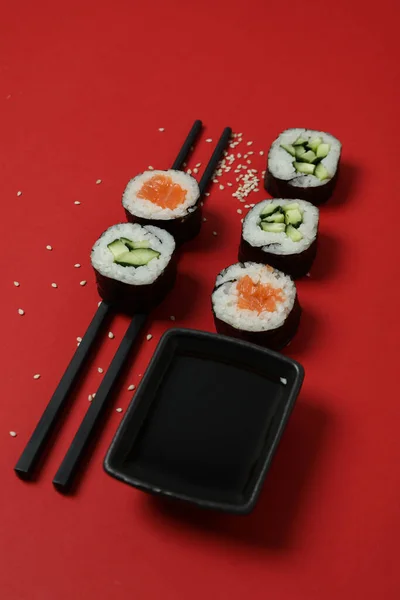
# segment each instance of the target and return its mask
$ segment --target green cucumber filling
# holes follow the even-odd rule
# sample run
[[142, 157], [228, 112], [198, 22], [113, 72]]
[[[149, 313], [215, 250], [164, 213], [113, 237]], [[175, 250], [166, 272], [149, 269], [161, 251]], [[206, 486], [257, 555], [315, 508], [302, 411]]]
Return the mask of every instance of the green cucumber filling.
[[114, 263], [124, 266], [133, 266], [135, 267], [147, 265], [150, 261], [160, 256], [160, 252], [157, 251], [150, 248], [150, 243], [146, 240], [134, 242], [126, 238], [119, 238], [108, 244], [108, 248], [113, 255]]
[[308, 141], [300, 136], [291, 144], [279, 144], [282, 148], [295, 158], [293, 164], [297, 172], [306, 175], [312, 175], [323, 181], [331, 177], [326, 168], [321, 164], [321, 160], [328, 156], [331, 148], [330, 143], [324, 143], [321, 137]]
[[[294, 242], [299, 242], [303, 237], [302, 233], [298, 229], [303, 222], [303, 211], [301, 207], [298, 203], [294, 202], [283, 205], [279, 205], [277, 202], [272, 202], [264, 208], [260, 214], [260, 220], [259, 225], [262, 230], [269, 233], [284, 233]], [[311, 165], [306, 164], [307, 168]]]

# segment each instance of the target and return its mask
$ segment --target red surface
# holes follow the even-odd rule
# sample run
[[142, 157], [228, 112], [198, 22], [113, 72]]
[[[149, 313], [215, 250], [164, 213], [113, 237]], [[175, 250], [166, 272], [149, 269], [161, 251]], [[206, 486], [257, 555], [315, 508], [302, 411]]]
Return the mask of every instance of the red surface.
[[[70, 0], [67, 4], [23, 1], [3, 3], [0, 30], [1, 293], [3, 314], [1, 359], [0, 458], [2, 489], [0, 504], [0, 595], [8, 600], [131, 599], [269, 598], [276, 600], [399, 599], [400, 581], [398, 565], [400, 464], [398, 369], [399, 300], [398, 269], [398, 100], [399, 86], [398, 1], [382, 0], [377, 6], [360, 0], [338, 0], [328, 6], [316, 1], [268, 3], [263, 0], [248, 2], [102, 2]], [[254, 142], [254, 150], [266, 149], [277, 133], [286, 127], [302, 125], [330, 130], [343, 141], [343, 169], [335, 198], [321, 210], [321, 244], [312, 277], [298, 284], [304, 315], [299, 334], [287, 352], [306, 367], [304, 389], [274, 462], [257, 509], [247, 518], [228, 517], [162, 504], [104, 475], [101, 462], [122, 415], [113, 410], [80, 488], [74, 497], [62, 497], [52, 489], [51, 480], [87, 407], [87, 395], [95, 390], [101, 378], [96, 366], [107, 367], [127, 324], [120, 318], [111, 325], [116, 339], [104, 341], [36, 484], [17, 480], [12, 469], [93, 313], [98, 300], [88, 258], [91, 244], [105, 227], [124, 218], [119, 199], [128, 179], [149, 165], [168, 167], [194, 118], [202, 118], [207, 127], [193, 162], [205, 162], [212, 149], [204, 138], [216, 138], [227, 124]], [[137, 383], [172, 313], [178, 325], [213, 330], [208, 298], [216, 272], [235, 260], [240, 229], [239, 202], [216, 185], [205, 207], [206, 222], [198, 239], [187, 247], [180, 261], [178, 287], [154, 316], [149, 328], [154, 338], [143, 344], [115, 406], [127, 407], [131, 394], [125, 390], [129, 382]], [[265, 157], [256, 156], [252, 164], [263, 169]], [[260, 190], [249, 202], [263, 198]]]

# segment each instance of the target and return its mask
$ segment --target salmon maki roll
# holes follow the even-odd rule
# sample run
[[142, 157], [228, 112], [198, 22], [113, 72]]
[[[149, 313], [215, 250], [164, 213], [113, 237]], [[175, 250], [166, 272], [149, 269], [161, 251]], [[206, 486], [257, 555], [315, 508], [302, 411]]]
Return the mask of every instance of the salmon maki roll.
[[212, 307], [216, 329], [218, 333], [260, 345], [275, 350], [279, 350], [289, 343], [297, 331], [300, 322], [301, 310], [295, 285], [290, 277], [272, 267], [252, 262], [233, 264], [219, 273], [212, 296]]
[[146, 171], [129, 181], [123, 195], [122, 202], [128, 222], [160, 227], [168, 231], [174, 238], [178, 245], [193, 238], [199, 233], [202, 221], [200, 203], [199, 205], [200, 192], [198, 184], [195, 178], [181, 171], [171, 169]]
[[176, 277], [175, 244], [173, 237], [166, 231], [157, 227], [128, 223], [122, 223], [109, 227], [96, 242], [92, 248], [91, 257], [91, 262], [95, 272], [98, 291], [102, 299], [117, 310], [130, 314], [149, 311], [162, 301], [173, 285]]

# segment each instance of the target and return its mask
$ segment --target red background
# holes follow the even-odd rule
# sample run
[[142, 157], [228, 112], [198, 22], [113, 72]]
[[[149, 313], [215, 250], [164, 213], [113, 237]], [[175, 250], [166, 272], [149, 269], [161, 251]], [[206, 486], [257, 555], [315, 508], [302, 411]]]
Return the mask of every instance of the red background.
[[[67, 3], [22, 0], [3, 3], [0, 27], [1, 294], [3, 315], [1, 360], [0, 447], [1, 496], [0, 503], [0, 596], [8, 600], [66, 600], [84, 598], [185, 599], [263, 597], [275, 600], [397, 599], [400, 595], [398, 562], [400, 470], [398, 367], [399, 300], [398, 269], [398, 98], [399, 86], [398, 1], [382, 0], [378, 5], [358, 0], [338, 0], [334, 3], [249, 1], [153, 2], [71, 0]], [[205, 162], [213, 149], [204, 139], [216, 139], [227, 124], [253, 142], [253, 150], [266, 149], [281, 129], [302, 126], [329, 130], [343, 141], [343, 169], [335, 197], [321, 210], [321, 245], [311, 278], [298, 284], [304, 315], [299, 334], [286, 353], [304, 364], [306, 377], [301, 396], [275, 459], [258, 506], [251, 516], [242, 518], [205, 513], [182, 506], [163, 504], [104, 475], [101, 462], [122, 416], [113, 410], [81, 485], [73, 497], [62, 497], [52, 489], [51, 480], [101, 378], [97, 366], [107, 367], [127, 324], [121, 317], [110, 326], [116, 337], [103, 341], [37, 482], [29, 484], [16, 479], [12, 469], [94, 312], [98, 299], [89, 262], [89, 248], [104, 228], [123, 219], [120, 196], [129, 178], [149, 165], [168, 168], [195, 117], [203, 119], [207, 127], [192, 162]], [[208, 298], [217, 272], [235, 259], [240, 230], [239, 204], [228, 189], [215, 186], [204, 208], [207, 220], [198, 239], [185, 248], [176, 289], [156, 313], [148, 328], [154, 339], [143, 342], [114, 406], [127, 407], [132, 394], [126, 390], [129, 383], [138, 383], [159, 338], [175, 314], [177, 325], [213, 330]], [[254, 154], [253, 166], [262, 170], [265, 158]], [[255, 203], [266, 195], [260, 190], [248, 200]]]

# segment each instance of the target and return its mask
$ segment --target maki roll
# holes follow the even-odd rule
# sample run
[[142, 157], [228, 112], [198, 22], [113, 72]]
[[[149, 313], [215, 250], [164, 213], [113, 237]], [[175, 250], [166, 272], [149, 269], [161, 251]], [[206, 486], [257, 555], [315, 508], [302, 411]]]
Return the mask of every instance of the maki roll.
[[169, 232], [175, 239], [176, 243], [180, 244], [193, 238], [199, 233], [201, 226], [201, 212], [199, 203], [200, 191], [197, 181], [191, 176], [181, 171], [171, 169], [166, 171], [160, 170], [146, 171], [129, 181], [123, 195], [122, 202], [128, 221], [142, 225], [152, 225], [161, 227]]
[[147, 312], [159, 303], [173, 286], [176, 274], [176, 267], [174, 259], [175, 242], [172, 236], [166, 231], [157, 227], [128, 223], [123, 223], [112, 226], [106, 230], [93, 246], [91, 254], [91, 262], [95, 272], [98, 291], [102, 299], [118, 310], [130, 314], [137, 312]]
[[316, 205], [323, 203], [332, 195], [338, 176], [341, 151], [341, 143], [336, 137], [324, 132], [297, 128], [284, 130], [273, 143], [268, 154], [268, 163], [264, 183], [265, 188], [272, 197], [297, 198], [309, 201]]
[[218, 333], [241, 339], [275, 350], [281, 349], [290, 341], [297, 331], [301, 314], [301, 310], [297, 295], [295, 284], [289, 276], [269, 266], [253, 262], [234, 264], [219, 273], [212, 296], [212, 307], [216, 329]]
[[316, 256], [319, 210], [313, 204], [300, 200], [277, 199], [261, 201], [245, 217], [242, 228], [242, 235], [239, 250], [239, 262], [252, 261], [270, 265], [296, 278], [302, 277], [308, 273]]

